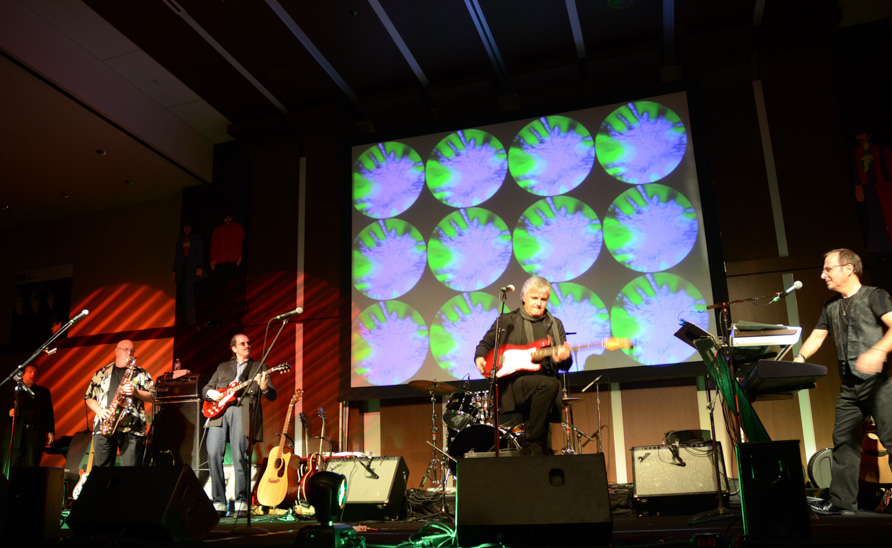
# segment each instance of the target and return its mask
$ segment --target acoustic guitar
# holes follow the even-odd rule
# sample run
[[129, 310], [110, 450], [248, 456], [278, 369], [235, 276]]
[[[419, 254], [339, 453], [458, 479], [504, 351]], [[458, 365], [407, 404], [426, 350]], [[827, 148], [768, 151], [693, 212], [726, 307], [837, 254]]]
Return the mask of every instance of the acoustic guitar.
[[[521, 371], [537, 371], [541, 369], [540, 360], [553, 355], [556, 348], [550, 338], [542, 339], [523, 345], [515, 345], [511, 344], [501, 345], [499, 349], [499, 364], [495, 377], [500, 378]], [[619, 349], [632, 349], [632, 343], [627, 339], [611, 337], [603, 340], [570, 347], [570, 351], [585, 348], [602, 347], [611, 351]], [[485, 356], [484, 375], [489, 379], [494, 362], [493, 357], [495, 348]]]
[[296, 390], [290, 402], [283, 427], [278, 446], [272, 448], [267, 460], [267, 466], [257, 486], [257, 499], [260, 505], [271, 507], [289, 508], [297, 499], [298, 491], [300, 487], [296, 467], [290, 465], [293, 451], [285, 453], [285, 442], [294, 406], [302, 395], [302, 390]]
[[[240, 392], [246, 386], [255, 381], [259, 381], [261, 373], [258, 373], [253, 379], [249, 379], [240, 383], [237, 381], [232, 381], [227, 388], [216, 401], [204, 401], [202, 408], [202, 414], [208, 419], [215, 419], [223, 414], [229, 406], [235, 403]], [[291, 363], [284, 363], [267, 370], [268, 375], [275, 372], [285, 372], [291, 369]]]
[[319, 451], [308, 457], [306, 470], [300, 482], [300, 495], [303, 500], [307, 500], [306, 493], [306, 489], [309, 479], [318, 472], [325, 471], [327, 464], [323, 451], [325, 438], [324, 434], [325, 430], [325, 414], [324, 409], [320, 407], [318, 411], [321, 422]]

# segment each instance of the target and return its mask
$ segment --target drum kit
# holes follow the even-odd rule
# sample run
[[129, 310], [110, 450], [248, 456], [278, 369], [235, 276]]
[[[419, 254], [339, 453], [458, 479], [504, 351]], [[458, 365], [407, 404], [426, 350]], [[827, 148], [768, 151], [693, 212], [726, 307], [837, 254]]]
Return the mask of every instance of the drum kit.
[[[429, 480], [433, 486], [445, 486], [449, 473], [456, 477], [458, 460], [467, 457], [473, 453], [494, 453], [495, 437], [495, 422], [499, 427], [499, 453], [504, 451], [514, 455], [519, 451], [524, 434], [524, 424], [520, 413], [500, 414], [497, 422], [488, 391], [469, 391], [461, 390], [453, 385], [435, 381], [418, 380], [407, 383], [413, 388], [429, 393], [431, 400], [431, 441], [426, 442], [432, 449], [432, 458], [421, 481], [421, 489]], [[562, 383], [562, 425], [565, 436], [565, 447], [561, 453], [565, 455], [576, 455], [589, 442], [595, 441], [593, 437], [574, 426], [571, 405], [583, 399], [569, 396], [566, 373]], [[443, 421], [446, 427], [446, 451], [442, 450], [437, 443], [440, 426], [436, 407], [437, 397], [447, 397], [443, 413]], [[594, 435], [598, 440], [598, 452], [602, 452], [600, 436], [600, 394], [597, 398], [598, 418], [598, 430]], [[582, 390], [584, 392], [599, 380], [600, 376]]]
[[[493, 425], [494, 415], [488, 391], [462, 391], [453, 385], [434, 381], [419, 380], [408, 382], [409, 386], [421, 391], [428, 392], [431, 398], [431, 441], [427, 443], [432, 447], [432, 458], [421, 481], [421, 489], [429, 479], [433, 486], [445, 485], [449, 473], [455, 476], [458, 459], [464, 458], [468, 453], [485, 453], [494, 451], [495, 429]], [[519, 450], [522, 434], [522, 424], [514, 425], [508, 422], [499, 425], [500, 435], [499, 450]], [[443, 451], [437, 444], [438, 433], [440, 429], [436, 405], [437, 397], [448, 397], [444, 406], [443, 419], [447, 429], [446, 444], [447, 450]], [[440, 472], [444, 468], [449, 471], [441, 479]]]

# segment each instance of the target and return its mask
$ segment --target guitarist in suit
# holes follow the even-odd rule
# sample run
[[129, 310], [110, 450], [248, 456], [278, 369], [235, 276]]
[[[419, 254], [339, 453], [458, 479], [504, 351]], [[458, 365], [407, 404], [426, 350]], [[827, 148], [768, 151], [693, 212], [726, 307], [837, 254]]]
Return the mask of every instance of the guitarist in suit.
[[[262, 406], [254, 401], [261, 395], [268, 400], [275, 400], [277, 394], [267, 372], [267, 364], [251, 360], [251, 342], [245, 334], [237, 334], [231, 340], [232, 360], [219, 364], [211, 379], [202, 389], [203, 398], [213, 402], [225, 395], [227, 387], [234, 382], [243, 382], [254, 378], [232, 402], [221, 416], [208, 420], [205, 426], [208, 430], [206, 445], [212, 486], [213, 504], [219, 515], [226, 515], [227, 505], [223, 464], [226, 442], [230, 445], [236, 484], [235, 516], [240, 518], [247, 513], [249, 501], [247, 490], [247, 455], [252, 443], [262, 442], [263, 434]], [[251, 419], [252, 407], [255, 412], [252, 423]], [[252, 424], [254, 432], [248, 432]]]
[[[521, 371], [498, 379], [499, 409], [501, 413], [520, 411], [526, 421], [525, 436], [522, 443], [522, 453], [532, 455], [553, 454], [548, 442], [548, 422], [560, 422], [561, 396], [561, 384], [557, 376], [559, 370], [567, 371], [572, 364], [572, 358], [562, 322], [550, 314], [546, 308], [551, 291], [551, 285], [545, 278], [531, 276], [524, 284], [521, 290], [522, 307], [501, 316], [500, 322], [503, 332], [500, 338], [500, 347], [507, 344], [522, 345], [550, 337], [555, 347], [553, 355], [542, 360], [539, 371]], [[493, 365], [486, 363], [486, 355], [494, 348], [496, 328], [495, 321], [476, 348], [475, 361], [479, 371], [485, 375], [485, 369]]]

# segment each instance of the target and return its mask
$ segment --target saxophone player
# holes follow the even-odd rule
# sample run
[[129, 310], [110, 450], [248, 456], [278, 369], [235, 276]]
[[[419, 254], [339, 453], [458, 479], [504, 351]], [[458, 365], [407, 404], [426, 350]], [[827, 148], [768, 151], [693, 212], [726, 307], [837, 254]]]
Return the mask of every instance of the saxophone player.
[[[133, 342], [125, 339], [118, 342], [115, 348], [115, 361], [103, 367], [94, 373], [84, 398], [87, 407], [94, 412], [93, 434], [94, 466], [114, 466], [117, 453], [120, 449], [122, 467], [141, 465], [147, 424], [144, 402], [152, 402], [154, 386], [152, 378], [146, 370], [135, 365], [134, 348]], [[113, 421], [113, 428], [104, 428], [103, 425]], [[120, 401], [126, 401], [133, 405], [120, 405]], [[120, 417], [109, 417], [114, 413]], [[129, 382], [121, 383], [129, 377]]]

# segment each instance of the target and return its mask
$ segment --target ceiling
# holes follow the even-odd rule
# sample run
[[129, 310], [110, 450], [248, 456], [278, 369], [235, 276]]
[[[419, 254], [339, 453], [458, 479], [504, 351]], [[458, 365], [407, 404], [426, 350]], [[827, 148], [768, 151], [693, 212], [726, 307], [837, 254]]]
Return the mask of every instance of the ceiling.
[[736, 0], [729, 2], [678, 0], [148, 0], [133, 3], [115, 0], [0, 0], [0, 161], [3, 193], [0, 197], [0, 225], [9, 226], [76, 215], [168, 197], [186, 187], [212, 182], [213, 146], [274, 120], [303, 142], [311, 132], [339, 136], [404, 130], [420, 123], [436, 123], [487, 116], [555, 101], [577, 101], [616, 89], [678, 80], [697, 63], [721, 63], [726, 56], [751, 56], [770, 46], [765, 36], [792, 35], [791, 41], [827, 41], [838, 28], [891, 17], [892, 0]]

